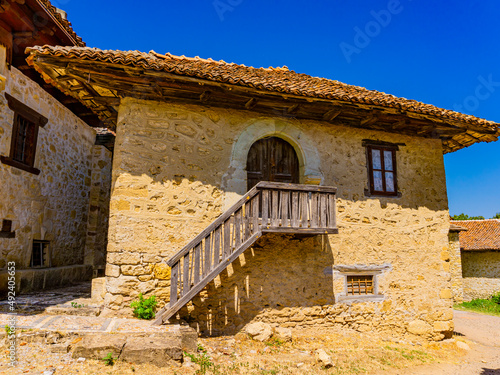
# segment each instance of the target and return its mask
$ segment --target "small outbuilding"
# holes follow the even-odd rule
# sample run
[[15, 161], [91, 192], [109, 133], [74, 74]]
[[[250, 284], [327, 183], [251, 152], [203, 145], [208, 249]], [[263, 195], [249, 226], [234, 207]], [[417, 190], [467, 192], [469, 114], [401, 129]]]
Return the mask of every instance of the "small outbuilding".
[[463, 300], [467, 301], [478, 298], [489, 298], [492, 294], [500, 292], [500, 220], [496, 219], [491, 219], [487, 220], [478, 220], [452, 221], [452, 227], [460, 226], [459, 241], [462, 277]]

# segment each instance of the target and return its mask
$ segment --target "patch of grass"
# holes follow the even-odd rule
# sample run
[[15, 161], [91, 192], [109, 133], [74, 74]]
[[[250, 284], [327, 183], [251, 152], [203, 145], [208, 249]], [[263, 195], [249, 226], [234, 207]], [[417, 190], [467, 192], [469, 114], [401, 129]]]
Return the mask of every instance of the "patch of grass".
[[8, 336], [12, 335], [16, 332], [15, 331], [11, 326], [7, 325], [6, 324], [4, 328], [7, 335]]
[[206, 374], [209, 369], [215, 368], [214, 364], [211, 359], [207, 354], [207, 352], [203, 347], [202, 345], [198, 344], [198, 353], [194, 354], [189, 354], [191, 353], [184, 352], [184, 355], [190, 358], [192, 362], [199, 365], [200, 367], [197, 371], [196, 369], [196, 374], [202, 375]]
[[265, 342], [266, 347], [267, 346], [276, 347], [282, 346], [284, 343], [284, 341], [276, 337], [273, 337], [271, 338]]
[[458, 304], [454, 305], [454, 308], [459, 309], [457, 310], [471, 311], [489, 315], [500, 316], [500, 294], [496, 294], [488, 299], [475, 299], [469, 302], [465, 302]]

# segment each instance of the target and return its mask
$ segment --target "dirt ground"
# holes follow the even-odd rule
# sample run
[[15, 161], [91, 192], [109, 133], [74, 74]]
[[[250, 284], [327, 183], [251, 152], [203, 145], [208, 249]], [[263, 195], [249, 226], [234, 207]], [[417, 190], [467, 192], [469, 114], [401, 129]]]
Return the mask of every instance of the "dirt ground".
[[[71, 353], [52, 353], [48, 345], [41, 343], [19, 343], [18, 351], [19, 365], [9, 369], [7, 359], [4, 355], [0, 362], [0, 374], [97, 374], [173, 374], [180, 375], [207, 374], [344, 374], [374, 374], [378, 375], [407, 374], [500, 375], [500, 346], [498, 342], [500, 335], [500, 318], [470, 313], [457, 312], [455, 323], [457, 334], [454, 338], [440, 343], [412, 342], [351, 331], [314, 328], [310, 329], [294, 330], [292, 342], [288, 342], [272, 339], [264, 343], [251, 340], [240, 334], [234, 337], [201, 338], [199, 342], [201, 351], [192, 355], [192, 360], [186, 360], [182, 366], [176, 365], [161, 369], [148, 364], [137, 365], [118, 361], [112, 366], [108, 366], [101, 360], [80, 360], [71, 358]], [[326, 367], [316, 359], [317, 349], [323, 349], [332, 359], [333, 367]], [[457, 342], [466, 343], [471, 350], [459, 348]]]

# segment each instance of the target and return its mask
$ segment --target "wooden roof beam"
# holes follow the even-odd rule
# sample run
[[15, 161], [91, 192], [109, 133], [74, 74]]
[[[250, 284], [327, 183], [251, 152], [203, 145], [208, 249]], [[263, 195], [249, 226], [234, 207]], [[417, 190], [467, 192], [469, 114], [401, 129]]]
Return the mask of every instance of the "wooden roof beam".
[[99, 104], [107, 106], [117, 106], [120, 104], [121, 98], [117, 97], [109, 97], [97, 96], [99, 97], [94, 96], [87, 100], [91, 100]]
[[245, 104], [245, 108], [248, 110], [250, 110], [254, 108], [257, 104], [257, 100], [254, 98], [250, 98]]
[[211, 94], [211, 92], [207, 90], [206, 91], [202, 91], [204, 92], [200, 95], [200, 100], [201, 102], [206, 104], [210, 100]]
[[404, 118], [396, 122], [391, 125], [392, 129], [396, 130], [399, 129], [406, 127], [409, 122], [408, 119]]
[[372, 124], [373, 124], [378, 121], [379, 117], [377, 115], [373, 114], [361, 120], [360, 123], [361, 126], [369, 126]]
[[336, 117], [340, 115], [342, 111], [338, 108], [334, 108], [330, 110], [323, 114], [322, 119], [325, 121], [331, 121], [335, 119]]
[[67, 97], [62, 100], [62, 104], [67, 105], [65, 104], [70, 104], [79, 103], [79, 100], [76, 99], [70, 96], [65, 96]]
[[15, 31], [13, 32], [12, 33], [12, 38], [15, 39], [23, 39], [32, 38], [35, 36], [36, 32], [37, 31]]
[[26, 31], [35, 31], [36, 27], [31, 20], [33, 20], [33, 13], [27, 9], [27, 7], [20, 8], [18, 4], [14, 3], [9, 3], [8, 1], [2, 0], [0, 7], [13, 13], [19, 21], [23, 23], [22, 29]]
[[298, 109], [300, 105], [299, 104], [295, 104], [291, 106], [285, 109], [285, 110], [287, 114], [291, 114], [295, 113]]

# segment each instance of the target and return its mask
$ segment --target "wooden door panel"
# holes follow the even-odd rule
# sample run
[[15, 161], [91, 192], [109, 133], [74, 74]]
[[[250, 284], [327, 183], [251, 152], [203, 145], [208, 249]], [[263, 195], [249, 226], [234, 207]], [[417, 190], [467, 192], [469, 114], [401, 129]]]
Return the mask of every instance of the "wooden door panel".
[[249, 190], [260, 181], [272, 181], [290, 183], [299, 183], [299, 174], [298, 159], [294, 149], [289, 143], [278, 137], [270, 137], [261, 139], [254, 143], [251, 148], [247, 157], [247, 186]]

